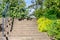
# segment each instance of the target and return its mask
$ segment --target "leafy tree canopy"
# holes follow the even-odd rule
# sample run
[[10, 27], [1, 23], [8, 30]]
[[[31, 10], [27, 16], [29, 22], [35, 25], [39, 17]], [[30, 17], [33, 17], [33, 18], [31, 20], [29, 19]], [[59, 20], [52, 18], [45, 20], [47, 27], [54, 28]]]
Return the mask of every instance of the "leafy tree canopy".
[[[24, 14], [25, 11], [25, 7], [26, 5], [24, 0], [4, 0], [2, 2], [0, 10], [1, 10], [1, 13], [0, 14], [2, 14], [5, 11], [7, 10], [7, 12], [6, 12], [6, 16], [10, 16], [10, 17], [21, 17], [21, 14]], [[9, 6], [8, 8], [7, 6]], [[6, 10], [3, 9], [6, 9]], [[8, 4], [8, 5], [7, 4]], [[6, 6], [7, 5], [7, 6]], [[4, 11], [3, 11], [4, 10]]]

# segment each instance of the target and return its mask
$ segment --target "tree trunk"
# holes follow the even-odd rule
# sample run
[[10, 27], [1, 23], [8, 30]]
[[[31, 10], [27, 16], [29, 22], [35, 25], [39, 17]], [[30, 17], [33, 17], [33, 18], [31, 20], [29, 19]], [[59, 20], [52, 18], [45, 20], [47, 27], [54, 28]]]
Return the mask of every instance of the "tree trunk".
[[10, 31], [11, 33], [13, 29], [14, 20], [14, 16], [12, 19], [12, 23]]

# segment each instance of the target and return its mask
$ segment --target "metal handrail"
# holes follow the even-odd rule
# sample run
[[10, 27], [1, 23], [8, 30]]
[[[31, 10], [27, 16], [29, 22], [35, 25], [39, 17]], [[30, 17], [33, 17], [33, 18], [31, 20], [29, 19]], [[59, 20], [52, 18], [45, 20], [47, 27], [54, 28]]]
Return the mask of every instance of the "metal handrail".
[[5, 19], [7, 14], [6, 14], [10, 5], [8, 4], [10, 3], [6, 3], [6, 5], [2, 13], [2, 40], [4, 40], [3, 36], [4, 38], [4, 25]]

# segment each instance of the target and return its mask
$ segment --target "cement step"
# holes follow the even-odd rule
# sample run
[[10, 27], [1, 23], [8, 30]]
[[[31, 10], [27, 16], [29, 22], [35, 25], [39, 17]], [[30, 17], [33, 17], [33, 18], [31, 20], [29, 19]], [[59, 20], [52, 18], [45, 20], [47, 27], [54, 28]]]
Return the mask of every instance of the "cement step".
[[9, 37], [9, 40], [49, 40], [51, 39], [44, 38], [40, 36], [41, 37], [37, 36], [35, 37], [29, 36], [31, 37]]
[[[12, 32], [10, 32], [8, 36], [9, 40], [50, 40], [50, 39], [47, 34], [46, 32], [39, 32], [37, 28], [37, 26], [36, 19], [28, 20], [28, 21], [25, 19], [21, 21], [19, 21], [16, 19], [14, 19], [14, 23]], [[7, 30], [11, 29], [9, 28], [11, 27], [7, 28]], [[0, 37], [1, 37], [1, 36], [0, 35]]]

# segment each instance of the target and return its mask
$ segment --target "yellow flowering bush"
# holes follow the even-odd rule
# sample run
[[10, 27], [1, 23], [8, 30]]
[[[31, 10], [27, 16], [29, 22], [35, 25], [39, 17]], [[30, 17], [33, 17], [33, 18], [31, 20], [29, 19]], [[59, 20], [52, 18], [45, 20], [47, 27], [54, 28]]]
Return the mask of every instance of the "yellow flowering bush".
[[45, 31], [46, 31], [46, 27], [49, 26], [50, 23], [51, 25], [52, 21], [47, 18], [43, 17], [42, 17], [38, 19], [37, 24], [38, 22], [38, 27], [39, 31], [42, 31], [40, 32]]
[[49, 36], [53, 36], [54, 39], [55, 37], [55, 40], [60, 40], [60, 19], [52, 20], [49, 19], [44, 17], [42, 17], [38, 19], [37, 22], [38, 26], [38, 30], [41, 32], [47, 32]]

